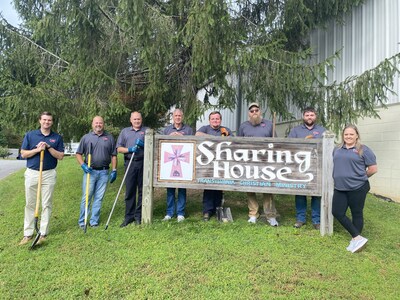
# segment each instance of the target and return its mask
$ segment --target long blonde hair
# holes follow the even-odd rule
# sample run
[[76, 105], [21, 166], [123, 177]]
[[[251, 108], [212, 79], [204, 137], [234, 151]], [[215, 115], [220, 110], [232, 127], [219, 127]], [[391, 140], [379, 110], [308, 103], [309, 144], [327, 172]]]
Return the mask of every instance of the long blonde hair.
[[360, 157], [363, 153], [363, 149], [362, 145], [358, 128], [354, 125], [353, 124], [349, 124], [345, 126], [342, 132], [342, 134], [341, 139], [342, 137], [342, 141], [338, 146], [339, 149], [345, 145], [344, 138], [344, 133], [346, 129], [350, 128], [354, 130], [358, 136], [358, 137], [356, 141], [355, 147]]

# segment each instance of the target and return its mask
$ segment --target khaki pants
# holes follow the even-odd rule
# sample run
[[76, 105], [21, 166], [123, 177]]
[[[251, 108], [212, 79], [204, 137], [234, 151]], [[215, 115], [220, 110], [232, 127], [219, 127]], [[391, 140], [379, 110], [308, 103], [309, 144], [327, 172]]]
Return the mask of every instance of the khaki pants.
[[[265, 215], [268, 218], [276, 218], [277, 216], [277, 212], [275, 206], [275, 205], [272, 194], [263, 193], [263, 207]], [[257, 193], [249, 192], [247, 193], [248, 199], [249, 217], [250, 217], [254, 216], [258, 218], [259, 216], [258, 209], [259, 211], [259, 205], [257, 201], [256, 194]]]
[[[26, 199], [24, 223], [24, 236], [32, 236], [34, 231], [34, 215], [36, 204], [37, 192], [39, 175], [39, 171], [33, 170], [28, 168], [25, 172], [25, 191]], [[40, 231], [41, 235], [47, 235], [49, 227], [49, 222], [52, 211], [52, 198], [55, 185], [56, 181], [56, 169], [50, 169], [52, 170], [43, 171], [42, 174], [41, 204]]]

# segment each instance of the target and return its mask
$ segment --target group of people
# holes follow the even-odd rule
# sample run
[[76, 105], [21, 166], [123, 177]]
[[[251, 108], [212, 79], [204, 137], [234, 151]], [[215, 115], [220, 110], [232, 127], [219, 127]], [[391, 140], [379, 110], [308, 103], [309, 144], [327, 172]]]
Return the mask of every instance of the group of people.
[[[82, 137], [75, 156], [83, 171], [82, 194], [78, 224], [82, 229], [87, 224], [96, 228], [99, 224], [101, 206], [108, 182], [113, 183], [117, 177], [117, 154], [122, 153], [124, 157], [126, 191], [125, 196], [125, 217], [120, 227], [124, 227], [134, 222], [141, 224], [144, 146], [145, 131], [149, 128], [143, 126], [142, 115], [138, 112], [132, 112], [130, 118], [131, 126], [123, 129], [116, 142], [111, 134], [105, 131], [103, 117], [95, 116], [92, 122], [92, 131]], [[347, 250], [354, 253], [362, 249], [369, 240], [361, 235], [363, 227], [363, 210], [366, 196], [370, 188], [368, 178], [377, 172], [376, 158], [371, 149], [361, 143], [357, 126], [347, 125], [342, 132], [342, 143], [335, 148], [333, 154], [334, 167], [333, 171], [334, 189], [332, 214], [352, 237]], [[34, 226], [34, 215], [39, 176], [42, 176], [41, 184], [42, 192], [42, 206], [39, 244], [46, 240], [52, 208], [52, 199], [56, 178], [57, 161], [64, 158], [64, 145], [62, 137], [51, 130], [54, 118], [50, 112], [43, 112], [39, 117], [40, 129], [31, 131], [25, 135], [21, 148], [21, 156], [27, 159], [27, 168], [25, 172], [25, 187], [26, 199], [24, 223], [24, 236], [20, 243], [22, 245], [27, 243], [33, 238]], [[206, 135], [230, 137], [233, 131], [221, 125], [222, 117], [218, 111], [211, 112], [209, 116], [209, 125], [203, 126], [194, 133], [191, 127], [183, 122], [184, 116], [182, 109], [175, 109], [172, 114], [172, 123], [163, 130], [163, 135]], [[274, 125], [271, 121], [263, 118], [259, 103], [251, 103], [248, 107], [248, 120], [242, 123], [238, 129], [237, 136], [248, 137], [276, 137]], [[303, 123], [291, 129], [288, 137], [306, 139], [321, 138], [326, 129], [316, 123], [317, 115], [315, 109], [309, 107], [303, 110]], [[169, 221], [176, 215], [178, 223], [185, 220], [186, 188], [167, 188], [167, 209], [163, 221]], [[203, 193], [203, 221], [209, 221], [223, 201], [223, 191], [206, 189]], [[268, 223], [272, 226], [278, 226], [278, 215], [272, 193], [263, 193], [263, 209]], [[295, 195], [296, 219], [294, 227], [301, 228], [306, 222], [307, 198], [302, 195]], [[249, 223], [256, 223], [259, 216], [259, 206], [255, 193], [248, 191], [247, 196]], [[311, 216], [313, 228], [320, 229], [320, 197], [314, 196], [311, 199]], [[44, 150], [43, 167], [40, 171], [40, 154]], [[347, 217], [346, 212], [350, 208], [352, 218]], [[90, 174], [89, 187], [87, 187], [87, 174]], [[178, 193], [176, 202], [176, 189]]]

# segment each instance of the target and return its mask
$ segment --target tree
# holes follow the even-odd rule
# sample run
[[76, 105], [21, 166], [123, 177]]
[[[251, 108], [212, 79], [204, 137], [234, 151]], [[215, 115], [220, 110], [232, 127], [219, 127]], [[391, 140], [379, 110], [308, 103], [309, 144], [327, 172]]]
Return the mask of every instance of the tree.
[[[58, 129], [66, 138], [79, 137], [87, 130], [91, 118], [97, 114], [103, 115], [111, 129], [128, 125], [129, 111], [142, 110], [147, 125], [156, 127], [165, 122], [166, 112], [173, 106], [182, 106], [191, 125], [211, 105], [207, 100], [211, 95], [218, 96], [217, 108], [233, 108], [236, 104], [236, 74], [242, 74], [241, 88], [246, 102], [267, 101], [269, 109], [285, 119], [291, 119], [288, 107], [318, 106], [324, 124], [334, 129], [361, 116], [377, 116], [373, 105], [386, 103], [386, 91], [390, 90], [393, 76], [396, 72], [397, 56], [385, 61], [375, 69], [339, 84], [325, 85], [323, 81], [334, 57], [318, 64], [312, 64], [307, 42], [310, 30], [333, 18], [339, 19], [362, 0], [301, 0], [237, 1], [217, 0], [88, 0], [84, 1], [68, 0], [14, 0], [15, 5], [23, 21], [22, 29], [13, 28], [3, 20], [1, 24], [0, 60], [2, 68], [0, 86], [2, 107], [6, 110], [7, 120], [22, 131], [32, 126], [41, 110], [56, 111]], [[203, 102], [196, 100], [197, 92], [203, 88], [207, 92]]]

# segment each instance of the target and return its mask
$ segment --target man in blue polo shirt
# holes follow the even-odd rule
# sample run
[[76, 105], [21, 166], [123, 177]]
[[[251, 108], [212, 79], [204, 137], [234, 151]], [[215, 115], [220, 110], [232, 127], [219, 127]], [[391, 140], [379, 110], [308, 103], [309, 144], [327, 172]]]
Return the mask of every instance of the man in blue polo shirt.
[[[148, 128], [142, 125], [142, 115], [138, 112], [132, 112], [130, 119], [132, 126], [123, 129], [118, 138], [116, 146], [118, 153], [124, 153], [124, 166], [127, 173], [125, 183], [126, 187], [125, 198], [125, 217], [123, 222], [119, 227], [125, 227], [131, 223], [141, 224], [142, 208], [143, 171], [144, 148], [138, 146], [139, 144], [144, 145], [145, 132]], [[134, 155], [130, 168], [127, 170], [132, 155]], [[136, 193], [138, 194], [137, 201], [136, 200]]]
[[[97, 227], [99, 224], [102, 201], [105, 193], [108, 179], [112, 183], [114, 182], [117, 176], [117, 153], [113, 136], [104, 130], [104, 121], [102, 117], [96, 115], [92, 122], [92, 127], [93, 131], [83, 136], [76, 152], [76, 158], [83, 171], [82, 196], [80, 208], [80, 216], [78, 222], [78, 224], [83, 230], [85, 222], [86, 192], [86, 186], [87, 174], [90, 172], [88, 206], [88, 217], [90, 213], [90, 206], [93, 198], [92, 211], [89, 223], [90, 227]], [[91, 150], [91, 163], [90, 167], [87, 165], [89, 152]], [[109, 166], [111, 162], [112, 170], [109, 176]], [[85, 159], [82, 158], [84, 154]]]
[[[258, 103], [251, 103], [248, 107], [249, 110], [248, 115], [249, 119], [241, 124], [239, 128], [237, 136], [248, 137], [274, 137], [277, 135], [274, 131], [272, 122], [263, 118], [261, 112], [260, 107]], [[277, 209], [276, 211], [273, 195], [268, 193], [263, 193], [263, 206], [264, 212], [268, 222], [272, 226], [277, 226], [279, 225], [276, 219], [277, 215]], [[256, 193], [252, 192], [247, 192], [248, 198], [249, 217], [248, 222], [251, 223], [256, 223], [259, 216], [258, 209], [259, 211], [259, 207], [256, 196]]]
[[[290, 138], [298, 138], [307, 139], [322, 138], [323, 133], [325, 130], [325, 128], [315, 123], [317, 118], [317, 114], [314, 108], [308, 107], [303, 110], [303, 124], [297, 126], [292, 128], [288, 136]], [[295, 195], [296, 217], [296, 222], [294, 225], [295, 228], [299, 228], [303, 226], [306, 222], [307, 197], [302, 195]], [[315, 229], [320, 229], [320, 202], [321, 198], [317, 196], [311, 196], [311, 217], [313, 225]]]
[[[193, 129], [188, 125], [183, 123], [183, 119], [184, 115], [181, 109], [175, 109], [172, 115], [173, 123], [165, 128], [163, 131], [164, 135], [178, 136], [182, 136], [193, 135]], [[185, 220], [186, 193], [186, 188], [178, 188], [178, 199], [176, 207], [177, 222], [181, 222]], [[167, 221], [171, 219], [174, 215], [175, 207], [175, 188], [167, 188], [167, 206], [166, 215], [162, 221]]]
[[[222, 117], [219, 111], [214, 111], [209, 114], [209, 125], [203, 126], [196, 131], [196, 136], [208, 135], [217, 136], [232, 136], [232, 133], [230, 129], [222, 125], [221, 127]], [[204, 190], [203, 197], [203, 220], [208, 221], [216, 212], [216, 207], [221, 207], [223, 196], [223, 190]]]
[[42, 207], [40, 223], [40, 231], [41, 235], [38, 241], [38, 244], [45, 242], [49, 229], [49, 223], [52, 211], [52, 201], [53, 193], [56, 182], [56, 168], [58, 160], [62, 160], [64, 156], [64, 145], [62, 137], [51, 130], [53, 123], [53, 117], [51, 113], [47, 112], [43, 112], [40, 116], [39, 121], [41, 129], [30, 131], [25, 135], [21, 148], [21, 156], [27, 160], [27, 168], [25, 172], [25, 191], [26, 199], [24, 223], [24, 236], [19, 245], [27, 244], [32, 238], [34, 230], [34, 213], [36, 205], [36, 201], [38, 185], [40, 162], [40, 152], [44, 150], [44, 155], [42, 177], [42, 189], [41, 193], [42, 197]]

